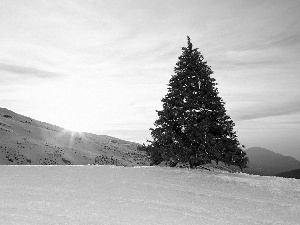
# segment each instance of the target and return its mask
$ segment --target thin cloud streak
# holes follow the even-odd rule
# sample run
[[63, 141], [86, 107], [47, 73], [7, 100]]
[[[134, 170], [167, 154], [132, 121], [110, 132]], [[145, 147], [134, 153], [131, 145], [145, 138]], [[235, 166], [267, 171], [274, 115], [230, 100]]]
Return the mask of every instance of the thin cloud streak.
[[[254, 107], [256, 108], [252, 111], [254, 112], [247, 113], [247, 112], [242, 115], [236, 117], [238, 122], [239, 121], [250, 120], [257, 119], [273, 117], [280, 116], [298, 114], [300, 117], [300, 105], [288, 104], [283, 104], [279, 106], [281, 107], [270, 107], [266, 108], [262, 107]], [[299, 101], [298, 104], [300, 103]]]
[[31, 67], [8, 64], [0, 63], [0, 71], [4, 71], [9, 73], [21, 75], [25, 75], [32, 76], [40, 78], [53, 78], [62, 76], [61, 74], [57, 73], [55, 73], [39, 69]]

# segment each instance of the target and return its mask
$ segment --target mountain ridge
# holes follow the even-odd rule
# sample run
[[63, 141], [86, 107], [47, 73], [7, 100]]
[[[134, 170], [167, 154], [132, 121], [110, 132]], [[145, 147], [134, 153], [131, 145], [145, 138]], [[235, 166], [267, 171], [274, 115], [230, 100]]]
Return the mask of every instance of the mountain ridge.
[[300, 179], [300, 169], [297, 169], [293, 170], [277, 174], [276, 176], [278, 177], [291, 178]]
[[14, 112], [5, 108], [0, 108], [0, 164], [11, 165], [18, 164], [41, 165], [49, 164], [60, 165], [72, 164], [76, 165], [95, 164], [128, 166], [149, 165], [145, 152], [137, 151], [138, 144], [133, 142], [126, 141], [105, 135], [99, 135], [82, 132], [72, 132], [58, 126], [36, 120], [31, 118]]
[[280, 173], [281, 173], [297, 169], [300, 169], [300, 161], [299, 161], [294, 158], [290, 156], [285, 156], [283, 155], [264, 148], [258, 147], [252, 147], [245, 150], [249, 159], [248, 169], [247, 167], [244, 171], [247, 173], [259, 175], [274, 176]]

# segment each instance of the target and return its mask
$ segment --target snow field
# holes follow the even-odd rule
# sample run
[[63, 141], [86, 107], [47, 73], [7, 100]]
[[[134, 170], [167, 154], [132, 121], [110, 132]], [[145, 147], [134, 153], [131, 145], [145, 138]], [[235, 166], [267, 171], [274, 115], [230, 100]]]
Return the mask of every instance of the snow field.
[[198, 225], [207, 224], [300, 224], [300, 180], [273, 177], [263, 177], [238, 173], [234, 174], [225, 172], [214, 172], [199, 170], [153, 167], [126, 167], [104, 166], [0, 166], [0, 224], [138, 224], [193, 224]]

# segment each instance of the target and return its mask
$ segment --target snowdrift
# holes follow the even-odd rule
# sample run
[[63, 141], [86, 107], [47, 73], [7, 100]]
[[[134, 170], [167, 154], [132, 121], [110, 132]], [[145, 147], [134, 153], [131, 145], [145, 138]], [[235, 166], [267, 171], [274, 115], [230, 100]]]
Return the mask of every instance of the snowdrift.
[[263, 177], [239, 173], [215, 172], [204, 170], [193, 170], [174, 168], [150, 167], [84, 166], [0, 166], [0, 224], [123, 224], [193, 224], [197, 225], [206, 224], [231, 224], [300, 224], [300, 180], [275, 177]]

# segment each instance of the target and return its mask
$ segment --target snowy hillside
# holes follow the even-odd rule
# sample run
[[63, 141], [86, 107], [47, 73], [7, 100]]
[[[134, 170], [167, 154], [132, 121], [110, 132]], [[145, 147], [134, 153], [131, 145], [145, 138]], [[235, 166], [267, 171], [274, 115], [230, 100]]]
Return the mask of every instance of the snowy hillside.
[[70, 131], [54, 125], [38, 121], [3, 108], [0, 108], [0, 165], [6, 165], [27, 164], [32, 165], [51, 164], [65, 165], [67, 164], [84, 165], [96, 163], [99, 164], [120, 165], [125, 166], [148, 165], [147, 158], [144, 152], [137, 151], [137, 144], [104, 135], [98, 135], [87, 133], [79, 133]]
[[0, 224], [123, 224], [156, 224], [185, 225], [192, 224], [196, 225], [237, 224], [300, 224], [300, 180], [273, 177], [263, 177], [245, 174], [221, 172], [212, 172], [204, 170], [195, 170], [154, 167], [125, 167], [103, 166], [0, 166]]

